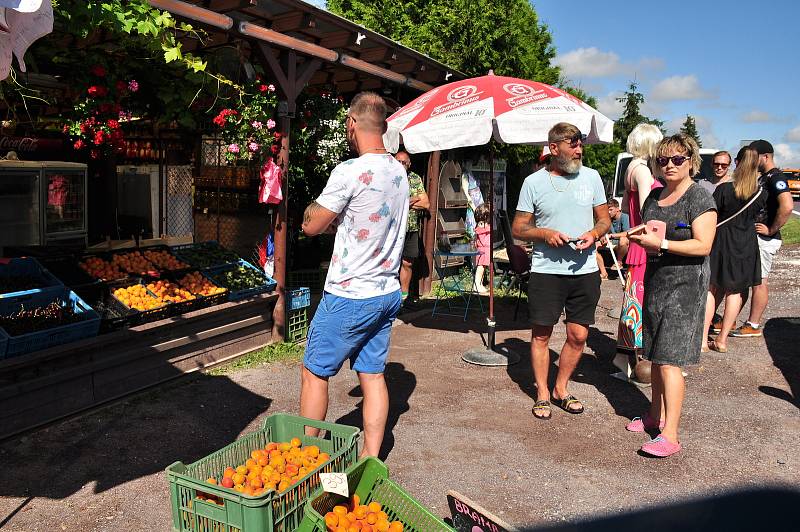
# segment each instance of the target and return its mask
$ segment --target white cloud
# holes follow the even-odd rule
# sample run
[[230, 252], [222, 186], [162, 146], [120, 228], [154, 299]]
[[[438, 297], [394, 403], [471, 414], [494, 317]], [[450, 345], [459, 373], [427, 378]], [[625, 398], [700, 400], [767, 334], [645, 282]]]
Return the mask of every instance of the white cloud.
[[[715, 134], [713, 122], [707, 116], [692, 115], [695, 120], [695, 124], [697, 128], [699, 136], [704, 148], [716, 149], [721, 147], [721, 139]], [[679, 132], [686, 119], [686, 115], [682, 115], [674, 118], [666, 122], [664, 126], [668, 134], [673, 134]]]
[[621, 66], [618, 55], [612, 52], [604, 52], [595, 47], [588, 48], [579, 48], [558, 56], [554, 60], [554, 64], [560, 67], [566, 76], [573, 77], [603, 77], [615, 75], [619, 72]]
[[775, 155], [775, 162], [780, 167], [800, 167], [800, 150], [792, 148], [789, 144], [781, 143], [774, 145]]
[[785, 136], [785, 140], [788, 142], [800, 142], [800, 125], [788, 131]]
[[703, 88], [695, 75], [688, 75], [684, 76], [674, 76], [661, 80], [653, 86], [650, 92], [650, 97], [655, 100], [660, 101], [689, 100], [694, 100], [711, 99], [716, 98], [715, 92], [709, 91]]
[[570, 78], [590, 78], [607, 77], [619, 75], [632, 75], [638, 71], [651, 70], [658, 70], [664, 68], [664, 61], [658, 58], [643, 58], [635, 63], [623, 63], [617, 54], [611, 51], [602, 51], [595, 47], [580, 48], [558, 55], [553, 62], [562, 69], [564, 75]]
[[617, 101], [617, 98], [624, 96], [622, 92], [612, 92], [598, 99], [597, 104], [597, 110], [612, 120], [617, 120], [621, 115], [624, 109], [624, 103]]
[[759, 110], [752, 110], [742, 115], [742, 121], [746, 123], [758, 123], [779, 122], [784, 120], [771, 114], [767, 112]]

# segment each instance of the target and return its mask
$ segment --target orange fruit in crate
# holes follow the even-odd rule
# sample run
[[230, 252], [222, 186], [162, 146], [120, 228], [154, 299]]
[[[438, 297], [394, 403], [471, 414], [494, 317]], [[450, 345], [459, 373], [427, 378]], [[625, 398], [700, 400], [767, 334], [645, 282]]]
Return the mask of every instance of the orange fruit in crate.
[[208, 483], [211, 484], [216, 485], [217, 483], [216, 479], [213, 477], [209, 477], [207, 480]]
[[389, 532], [403, 532], [404, 527], [401, 521], [394, 521], [390, 523]]
[[378, 532], [385, 532], [389, 531], [390, 526], [391, 526], [388, 520], [383, 519], [379, 519], [376, 523], [375, 528]]
[[345, 515], [348, 513], [348, 509], [344, 506], [340, 505], [337, 505], [333, 507], [332, 511], [337, 514], [341, 516]]
[[337, 526], [339, 522], [339, 516], [333, 512], [329, 512], [325, 514], [324, 520], [326, 525], [329, 529]]

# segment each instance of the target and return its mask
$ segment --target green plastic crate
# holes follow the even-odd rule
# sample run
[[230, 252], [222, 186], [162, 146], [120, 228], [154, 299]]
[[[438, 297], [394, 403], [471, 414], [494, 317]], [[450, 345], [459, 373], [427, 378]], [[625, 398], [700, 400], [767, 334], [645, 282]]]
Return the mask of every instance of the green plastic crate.
[[[397, 484], [388, 478], [388, 469], [382, 461], [372, 457], [365, 457], [346, 470], [350, 495], [357, 494], [362, 504], [368, 504], [374, 500], [382, 505], [382, 510], [386, 512], [390, 521], [399, 520], [404, 524], [404, 532], [455, 532], [454, 530], [414, 499]], [[319, 488], [306, 503], [305, 516], [296, 532], [326, 532], [324, 515], [332, 510], [335, 505], [346, 503], [348, 499], [337, 494], [325, 493]]]
[[309, 326], [308, 313], [308, 307], [304, 307], [296, 310], [287, 310], [286, 329], [286, 342], [300, 342], [306, 339]]
[[[300, 523], [308, 497], [320, 486], [318, 473], [323, 472], [340, 472], [356, 462], [359, 429], [349, 426], [325, 422], [287, 414], [273, 414], [265, 419], [262, 429], [249, 434], [220, 450], [189, 465], [177, 461], [165, 470], [169, 483], [174, 532], [293, 532]], [[318, 445], [331, 459], [284, 492], [270, 491], [256, 497], [249, 496], [205, 482], [208, 477], [222, 478], [225, 467], [244, 463], [253, 450], [264, 447], [267, 443], [288, 441], [294, 437], [299, 437], [304, 445]], [[327, 431], [323, 437], [311, 437], [304, 434], [306, 425]], [[197, 492], [222, 500], [222, 505], [197, 499]]]

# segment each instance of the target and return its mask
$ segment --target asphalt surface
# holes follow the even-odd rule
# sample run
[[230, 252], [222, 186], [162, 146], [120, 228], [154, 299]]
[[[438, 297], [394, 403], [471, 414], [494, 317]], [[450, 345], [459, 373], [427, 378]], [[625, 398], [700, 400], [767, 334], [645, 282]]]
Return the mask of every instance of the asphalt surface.
[[[800, 247], [782, 250], [771, 281], [772, 295], [764, 338], [729, 340], [730, 353], [705, 355], [700, 365], [689, 367], [681, 438], [685, 450], [668, 460], [649, 459], [636, 453], [647, 436], [625, 432], [624, 423], [647, 408], [649, 391], [610, 377], [617, 322], [606, 314], [619, 304], [620, 286], [614, 281], [605, 281], [596, 323], [570, 391], [586, 403], [586, 413], [574, 416], [556, 409], [550, 422], [536, 421], [531, 414], [534, 394], [529, 359], [509, 368], [475, 367], [461, 361], [461, 353], [479, 343], [485, 321], [475, 312], [466, 323], [457, 318], [431, 317], [426, 310], [408, 314], [395, 326], [387, 375], [391, 396], [391, 410], [383, 454], [393, 478], [437, 515], [448, 516], [446, 492], [454, 488], [515, 526], [542, 526], [589, 520], [689, 501], [702, 501], [741, 489], [774, 486], [800, 489], [800, 359], [796, 356], [800, 330]], [[0, 445], [0, 531], [133, 531], [170, 530], [171, 517], [165, 468], [177, 460], [193, 462], [260, 426], [266, 414], [298, 411], [299, 364], [280, 363], [218, 376], [199, 375]], [[360, 394], [355, 375], [346, 369], [332, 379], [329, 420], [359, 425]], [[526, 355], [530, 337], [523, 318], [514, 323], [512, 302], [502, 300], [498, 305], [498, 341]], [[557, 351], [563, 343], [563, 326], [558, 326], [551, 346]]]

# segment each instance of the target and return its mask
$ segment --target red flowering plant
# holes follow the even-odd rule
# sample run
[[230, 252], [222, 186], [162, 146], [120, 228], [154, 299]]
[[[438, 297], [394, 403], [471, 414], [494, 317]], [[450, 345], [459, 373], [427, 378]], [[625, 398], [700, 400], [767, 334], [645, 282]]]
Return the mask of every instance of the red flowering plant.
[[273, 117], [278, 103], [274, 85], [266, 83], [259, 78], [240, 88], [236, 103], [221, 109], [212, 121], [219, 129], [223, 142], [223, 150], [226, 161], [230, 164], [239, 164], [251, 161], [260, 162], [278, 152], [276, 143], [280, 136], [275, 130], [276, 123]]
[[73, 109], [73, 116], [67, 119], [63, 126], [63, 132], [69, 136], [75, 150], [88, 150], [89, 155], [94, 158], [122, 151], [124, 147], [124, 134], [120, 123], [131, 119], [132, 115], [130, 110], [135, 93], [140, 89], [136, 79], [113, 79], [104, 66], [96, 64], [89, 68], [90, 77], [81, 97]]

